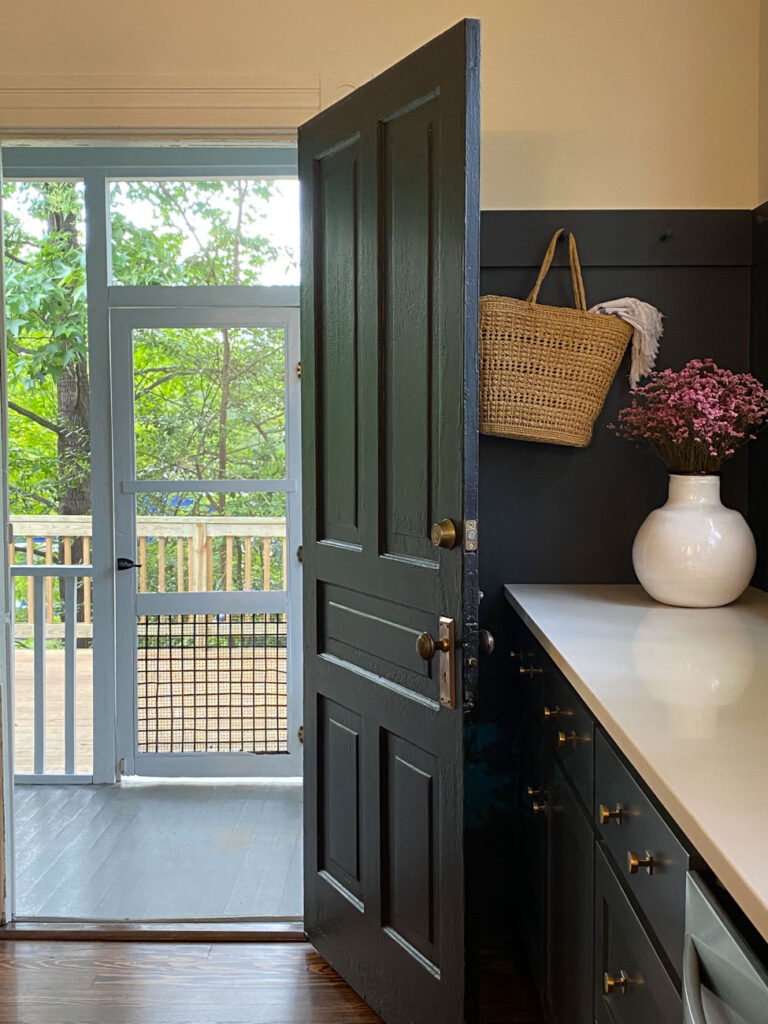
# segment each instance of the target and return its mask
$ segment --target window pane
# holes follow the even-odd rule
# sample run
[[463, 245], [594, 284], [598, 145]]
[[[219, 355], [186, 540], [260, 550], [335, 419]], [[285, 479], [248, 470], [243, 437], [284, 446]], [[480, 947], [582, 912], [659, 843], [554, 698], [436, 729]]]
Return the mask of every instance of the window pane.
[[286, 496], [283, 492], [247, 494], [137, 494], [137, 515], [138, 562], [142, 564], [136, 578], [139, 592], [257, 591], [286, 589], [288, 563], [286, 543]]
[[281, 479], [285, 477], [285, 331], [277, 328], [187, 329], [146, 329], [134, 331], [136, 474], [138, 479]]
[[298, 285], [299, 219], [298, 181], [289, 179], [228, 179], [224, 180], [121, 181], [110, 184], [113, 283], [124, 285]]

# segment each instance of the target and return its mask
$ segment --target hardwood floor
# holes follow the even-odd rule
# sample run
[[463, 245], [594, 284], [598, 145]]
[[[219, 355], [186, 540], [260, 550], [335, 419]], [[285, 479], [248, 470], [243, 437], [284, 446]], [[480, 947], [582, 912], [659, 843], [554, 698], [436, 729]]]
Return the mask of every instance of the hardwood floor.
[[14, 801], [17, 899], [16, 917], [71, 918], [106, 920], [177, 920], [239, 918], [294, 918], [302, 915], [302, 787], [276, 781], [268, 782], [125, 783], [117, 786], [16, 785]]
[[377, 1024], [380, 1019], [307, 944], [250, 944], [174, 945], [131, 943], [31, 943], [18, 941], [0, 945], [0, 1024]]

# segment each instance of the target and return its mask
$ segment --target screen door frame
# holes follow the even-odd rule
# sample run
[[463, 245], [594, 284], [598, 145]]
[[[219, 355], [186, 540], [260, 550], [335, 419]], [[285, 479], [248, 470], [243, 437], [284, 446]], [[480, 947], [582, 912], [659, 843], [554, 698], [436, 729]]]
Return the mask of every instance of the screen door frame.
[[[277, 492], [286, 494], [287, 590], [137, 594], [136, 570], [115, 572], [116, 604], [116, 729], [118, 774], [169, 777], [299, 777], [302, 773], [302, 750], [299, 734], [302, 712], [302, 652], [301, 565], [296, 554], [301, 542], [301, 466], [299, 352], [299, 310], [291, 307], [238, 307], [220, 308], [168, 306], [113, 308], [110, 313], [113, 492], [116, 555], [137, 560], [136, 493], [140, 491], [153, 493], [198, 490], [236, 492]], [[285, 331], [286, 477], [281, 480], [196, 481], [135, 480], [133, 334], [135, 330], [168, 328], [279, 328]], [[140, 615], [283, 613], [287, 619], [287, 753], [210, 752], [152, 753], [138, 751], [137, 622]]]

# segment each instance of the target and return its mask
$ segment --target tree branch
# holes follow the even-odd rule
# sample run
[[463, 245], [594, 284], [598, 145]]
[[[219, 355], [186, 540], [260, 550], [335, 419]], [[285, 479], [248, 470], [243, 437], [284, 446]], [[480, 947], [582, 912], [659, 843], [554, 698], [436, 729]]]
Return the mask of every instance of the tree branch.
[[168, 374], [154, 381], [141, 390], [136, 392], [135, 398], [139, 399], [157, 387], [163, 384], [171, 381], [181, 376], [195, 375], [198, 371], [196, 370], [178, 370], [178, 371]]
[[60, 436], [64, 433], [62, 429], [51, 421], [37, 414], [18, 405], [15, 402], [8, 400], [8, 408], [12, 410]]
[[35, 501], [57, 512], [59, 511], [57, 504], [44, 496], [35, 493], [29, 492], [21, 488], [10, 486], [9, 491], [31, 500]]

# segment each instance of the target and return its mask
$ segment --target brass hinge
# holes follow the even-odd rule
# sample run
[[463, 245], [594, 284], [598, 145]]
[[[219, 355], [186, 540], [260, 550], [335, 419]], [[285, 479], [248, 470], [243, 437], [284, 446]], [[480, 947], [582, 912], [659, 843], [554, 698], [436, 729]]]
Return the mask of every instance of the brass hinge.
[[301, 379], [302, 375], [302, 364], [300, 360], [296, 365], [296, 374], [298, 379]]
[[300, 725], [297, 731], [298, 741], [303, 744], [304, 742], [304, 725]]
[[299, 545], [296, 551], [296, 558], [299, 563], [303, 563], [303, 545]]
[[464, 550], [470, 552], [478, 551], [478, 524], [477, 520], [466, 520], [464, 526]]

